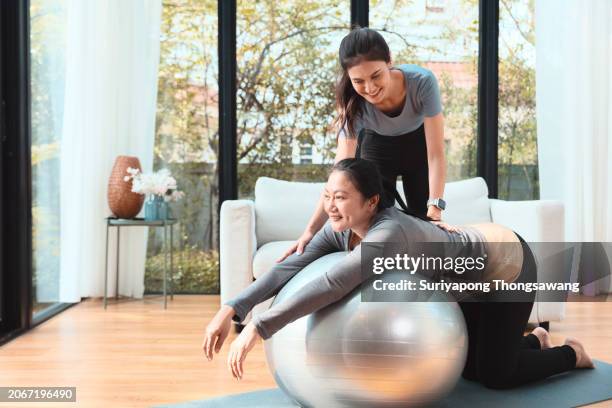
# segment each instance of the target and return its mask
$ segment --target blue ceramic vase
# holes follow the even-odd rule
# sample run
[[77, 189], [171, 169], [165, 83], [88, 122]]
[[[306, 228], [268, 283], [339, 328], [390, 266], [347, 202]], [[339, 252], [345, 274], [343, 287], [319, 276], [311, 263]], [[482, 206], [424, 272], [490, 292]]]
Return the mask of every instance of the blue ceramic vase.
[[168, 205], [163, 196], [157, 195], [150, 195], [145, 203], [145, 220], [149, 221], [164, 220], [168, 219]]

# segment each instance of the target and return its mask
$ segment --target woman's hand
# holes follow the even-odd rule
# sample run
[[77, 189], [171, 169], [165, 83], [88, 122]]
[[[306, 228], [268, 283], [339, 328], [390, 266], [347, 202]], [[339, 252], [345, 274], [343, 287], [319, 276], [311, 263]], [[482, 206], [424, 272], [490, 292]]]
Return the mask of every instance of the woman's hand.
[[450, 225], [446, 223], [439, 221], [431, 221], [432, 223], [445, 230], [451, 232], [460, 232], [461, 230], [459, 227]]
[[243, 375], [243, 363], [247, 355], [261, 337], [253, 323], [251, 322], [246, 325], [238, 337], [231, 344], [227, 362], [228, 364], [228, 368], [232, 374], [237, 379], [241, 379]]
[[308, 229], [298, 238], [295, 244], [292, 245], [281, 257], [276, 260], [277, 264], [281, 262], [297, 250], [297, 255], [302, 254], [306, 245], [310, 242], [314, 235], [314, 233]]
[[233, 308], [224, 304], [207, 326], [205, 330], [204, 340], [202, 346], [204, 353], [210, 362], [213, 358], [213, 352], [218, 353], [222, 346], [230, 331], [232, 318], [236, 314]]
[[430, 205], [428, 208], [427, 213], [427, 217], [428, 217], [433, 220], [437, 221], [441, 221], [441, 210], [437, 207], [434, 205]]

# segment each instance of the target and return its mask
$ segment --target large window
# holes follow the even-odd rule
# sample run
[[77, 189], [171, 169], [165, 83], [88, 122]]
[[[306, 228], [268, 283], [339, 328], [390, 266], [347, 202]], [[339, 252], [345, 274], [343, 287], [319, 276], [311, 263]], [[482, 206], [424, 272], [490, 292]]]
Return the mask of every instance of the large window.
[[535, 9], [534, 0], [499, 0], [500, 13], [499, 24], [499, 79], [498, 162], [498, 192], [501, 199], [526, 200], [539, 198], [535, 92]]
[[445, 141], [447, 160], [447, 180], [452, 181], [476, 176], [477, 105], [478, 89], [478, 3], [474, 1], [418, 1], [370, 0], [369, 27], [380, 30], [389, 44], [394, 64], [416, 64], [431, 70], [437, 78], [440, 87], [445, 121]]
[[237, 132], [238, 191], [240, 197], [252, 197], [257, 177], [266, 176], [289, 180], [322, 181], [335, 155], [336, 138], [331, 124], [334, 118], [335, 106], [333, 90], [337, 72], [337, 51], [341, 40], [350, 27], [350, 0], [323, 0], [313, 1], [267, 0], [258, 2], [239, 0], [237, 4]]
[[[252, 197], [256, 178], [263, 175], [292, 180], [322, 181], [335, 153], [333, 88], [336, 78], [338, 44], [349, 28], [351, 6], [364, 6], [366, 2], [346, 0], [265, 0], [254, 2], [236, 0], [236, 95], [223, 95], [237, 100], [237, 148], [238, 176], [238, 197]], [[395, 64], [414, 63], [432, 70], [438, 79], [442, 93], [449, 181], [476, 175], [477, 92], [479, 83], [477, 66], [479, 33], [479, 5], [499, 5], [499, 116], [497, 134], [483, 135], [485, 139], [498, 138], [498, 161], [486, 150], [488, 161], [499, 168], [499, 179], [487, 181], [497, 185], [501, 199], [538, 199], [535, 96], [534, 0], [417, 0], [369, 0], [369, 26], [381, 31], [390, 44]], [[6, 33], [3, 43], [3, 76], [12, 87], [1, 91], [12, 97], [5, 107], [13, 109], [6, 122], [11, 161], [2, 189], [5, 194], [3, 212], [10, 215], [3, 247], [20, 250], [18, 257], [9, 251], [14, 269], [2, 271], [21, 280], [10, 287], [25, 287], [16, 292], [20, 311], [29, 310], [28, 298], [41, 319], [56, 307], [59, 296], [60, 241], [59, 158], [63, 119], [67, 0], [21, 0], [7, 3], [0, 14]], [[218, 52], [227, 57], [228, 49], [218, 50], [218, 6], [223, 0], [163, 0], [154, 168], [170, 167], [181, 189], [190, 193], [171, 209], [181, 219], [175, 235], [175, 292], [218, 293], [218, 256], [219, 158], [228, 159], [218, 151], [219, 117]], [[146, 268], [146, 292], [158, 292], [161, 287], [161, 230], [151, 228]], [[31, 168], [18, 167], [29, 159], [22, 148], [31, 140]], [[31, 178], [31, 193], [18, 195]], [[366, 9], [355, 8], [360, 19]], [[22, 122], [29, 116], [31, 129]], [[485, 12], [486, 23], [495, 24]], [[29, 21], [20, 21], [29, 12]]]
[[[217, 168], [218, 120], [217, 0], [163, 0], [162, 7], [156, 134], [154, 153], [154, 169], [169, 168], [176, 179], [180, 190], [187, 192], [184, 199], [171, 205], [171, 210], [181, 221], [175, 228], [174, 240], [174, 291], [180, 293], [218, 293], [218, 222], [217, 218], [218, 198], [218, 172]], [[161, 291], [164, 261], [162, 248], [164, 232], [159, 228], [151, 228], [149, 234], [145, 279], [145, 291], [149, 293]]]
[[59, 154], [63, 117], [65, 26], [65, 17], [64, 0], [30, 0], [31, 113], [31, 157], [32, 197], [32, 225], [33, 309], [34, 315], [57, 302], [59, 298], [60, 238], [60, 206], [59, 191], [60, 167]]

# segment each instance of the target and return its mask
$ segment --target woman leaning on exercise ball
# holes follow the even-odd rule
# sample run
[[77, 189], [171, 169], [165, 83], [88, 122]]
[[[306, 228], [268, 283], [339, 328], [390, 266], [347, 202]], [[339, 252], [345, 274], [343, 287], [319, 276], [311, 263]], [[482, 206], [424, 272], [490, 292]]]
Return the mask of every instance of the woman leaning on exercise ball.
[[[441, 213], [445, 206], [443, 199], [446, 165], [443, 145], [444, 125], [438, 85], [435, 76], [428, 70], [418, 66], [407, 64], [393, 67], [389, 47], [380, 33], [370, 28], [355, 28], [342, 40], [339, 51], [339, 60], [342, 72], [335, 91], [338, 115], [334, 123], [338, 129], [335, 163], [346, 158], [359, 157], [372, 161], [382, 175], [384, 192], [381, 201], [383, 208], [394, 206], [396, 198], [406, 213], [435, 222], [441, 221]], [[302, 235], [276, 262], [281, 261], [294, 252], [301, 254], [305, 247], [327, 219], [322, 195], [315, 211]], [[405, 204], [395, 189], [398, 175], [402, 176]]]

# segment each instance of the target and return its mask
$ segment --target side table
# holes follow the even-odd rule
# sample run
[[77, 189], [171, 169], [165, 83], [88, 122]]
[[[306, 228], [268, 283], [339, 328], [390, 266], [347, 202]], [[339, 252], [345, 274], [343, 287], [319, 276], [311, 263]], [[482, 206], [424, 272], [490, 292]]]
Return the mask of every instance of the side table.
[[[146, 220], [142, 218], [124, 219], [113, 217], [106, 217], [106, 237], [105, 260], [104, 306], [105, 310], [107, 306], [108, 265], [108, 253], [109, 231], [110, 227], [116, 227], [117, 231], [116, 260], [116, 300], [119, 296], [119, 283], [120, 227], [146, 226], [153, 227], [164, 227], [164, 233], [163, 246], [164, 252], [163, 294], [164, 300], [164, 309], [167, 309], [167, 271], [168, 251], [170, 256], [170, 288], [171, 300], [173, 300], [173, 290], [172, 286], [173, 268], [173, 226], [177, 223], [178, 219], [152, 220]], [[168, 228], [170, 231], [170, 243], [168, 246], [167, 235]]]

